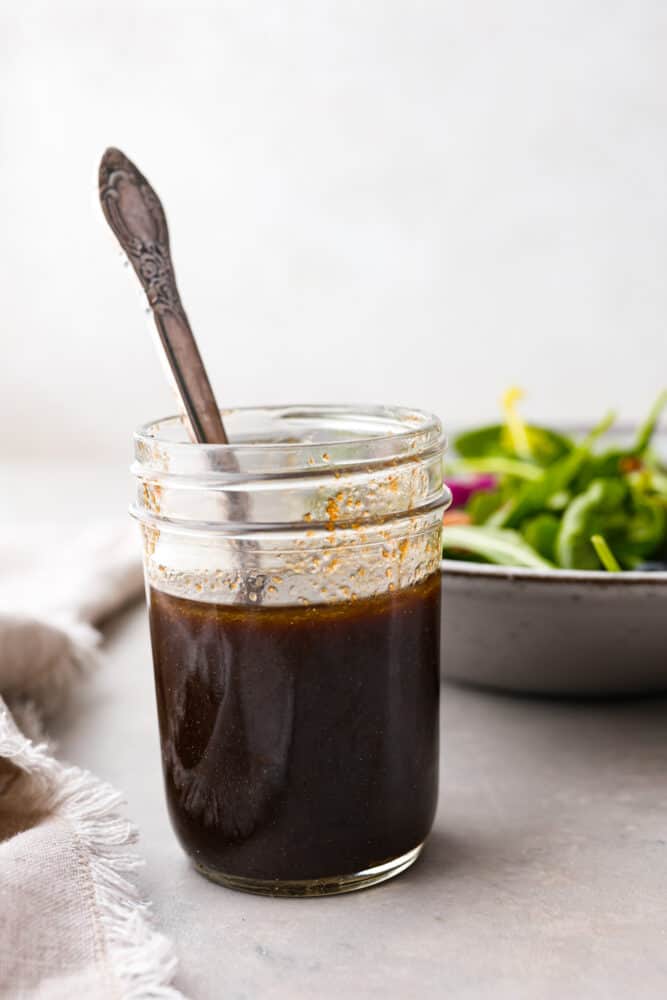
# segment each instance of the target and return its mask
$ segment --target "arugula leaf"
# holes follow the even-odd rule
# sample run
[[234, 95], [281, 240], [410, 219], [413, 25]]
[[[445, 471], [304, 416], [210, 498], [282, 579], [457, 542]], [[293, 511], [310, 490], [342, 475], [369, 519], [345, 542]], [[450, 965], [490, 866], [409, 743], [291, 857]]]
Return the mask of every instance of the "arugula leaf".
[[631, 489], [623, 535], [615, 543], [615, 550], [621, 562], [629, 568], [634, 568], [655, 552], [659, 547], [665, 536], [666, 524], [665, 506], [661, 501]]
[[491, 492], [480, 492], [475, 494], [469, 499], [465, 509], [474, 524], [482, 524], [488, 520], [500, 506], [503, 501], [502, 493], [498, 491]]
[[560, 524], [560, 518], [554, 514], [545, 512], [525, 520], [521, 526], [521, 534], [529, 545], [543, 557], [551, 562], [555, 562], [555, 546]]
[[604, 569], [610, 572], [621, 572], [621, 567], [616, 559], [605, 538], [599, 534], [595, 534], [591, 536], [590, 541]]
[[490, 563], [538, 569], [553, 568], [552, 564], [534, 551], [524, 540], [518, 532], [507, 530], [490, 528], [486, 526], [458, 525], [445, 525], [442, 532], [443, 544], [443, 555], [455, 558], [474, 556]]
[[[496, 424], [460, 434], [453, 442], [456, 452], [463, 458], [470, 459], [499, 456], [516, 460], [516, 454], [510, 434], [505, 424]], [[543, 427], [527, 425], [526, 432], [533, 461], [540, 466], [546, 466], [571, 451], [574, 446], [570, 439], [563, 435]]]
[[667, 405], [667, 390], [663, 390], [654, 403], [644, 423], [640, 426], [634, 446], [633, 453], [640, 456], [648, 447], [655, 431], [663, 411]]
[[511, 476], [518, 479], [535, 480], [539, 479], [541, 475], [540, 467], [531, 462], [523, 461], [506, 457], [501, 455], [491, 455], [484, 457], [466, 459], [463, 463], [452, 462], [451, 469], [454, 474], [458, 471], [472, 472], [486, 474]]
[[566, 490], [590, 456], [590, 449], [595, 440], [610, 427], [614, 419], [614, 413], [609, 413], [586, 437], [582, 442], [562, 458], [558, 460], [545, 470], [539, 481], [526, 483], [519, 488], [504, 515], [498, 522], [499, 527], [516, 528], [525, 517], [538, 513], [548, 506], [550, 498]]
[[626, 447], [615, 447], [608, 449], [598, 456], [594, 456], [588, 466], [583, 472], [577, 484], [580, 490], [585, 489], [593, 479], [618, 476], [623, 473], [623, 465], [636, 460], [645, 459], [647, 450], [657, 427], [662, 412], [667, 403], [667, 390], [660, 394], [654, 403], [646, 419], [639, 429], [634, 443]]
[[593, 481], [586, 491], [574, 498], [564, 513], [556, 542], [556, 558], [561, 567], [576, 569], [599, 569], [599, 560], [590, 536], [599, 534], [610, 540], [623, 531], [626, 519], [624, 504], [628, 495], [628, 487], [623, 481], [611, 479], [599, 479]]

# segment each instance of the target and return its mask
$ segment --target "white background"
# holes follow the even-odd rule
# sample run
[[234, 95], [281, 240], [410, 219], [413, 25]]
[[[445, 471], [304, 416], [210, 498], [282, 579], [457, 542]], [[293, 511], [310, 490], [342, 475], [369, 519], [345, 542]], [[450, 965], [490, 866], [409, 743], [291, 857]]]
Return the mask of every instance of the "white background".
[[274, 401], [379, 401], [431, 407], [451, 426], [492, 417], [502, 388], [515, 382], [529, 391], [528, 413], [549, 420], [587, 419], [615, 404], [626, 418], [638, 417], [667, 378], [667, 9], [659, 0], [460, 0], [161, 3], [127, 0], [104, 4], [0, 0], [0, 235], [1, 297], [0, 416], [4, 456], [56, 457], [76, 452], [125, 462], [134, 425], [175, 409], [155, 355], [134, 274], [125, 269], [96, 202], [96, 166], [105, 145], [117, 144], [136, 160], [166, 202], [182, 295], [222, 405]]

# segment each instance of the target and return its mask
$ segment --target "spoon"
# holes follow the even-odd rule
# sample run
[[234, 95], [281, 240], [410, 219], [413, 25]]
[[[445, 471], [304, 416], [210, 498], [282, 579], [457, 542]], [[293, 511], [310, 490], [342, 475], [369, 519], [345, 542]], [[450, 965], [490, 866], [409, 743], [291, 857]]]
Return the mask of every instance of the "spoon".
[[155, 191], [134, 164], [118, 149], [111, 147], [102, 156], [99, 171], [99, 195], [105, 217], [132, 265], [148, 298], [163, 350], [172, 374], [191, 437], [196, 443], [225, 444], [228, 440], [215, 397], [178, 292], [170, 250], [168, 229], [164, 209]]

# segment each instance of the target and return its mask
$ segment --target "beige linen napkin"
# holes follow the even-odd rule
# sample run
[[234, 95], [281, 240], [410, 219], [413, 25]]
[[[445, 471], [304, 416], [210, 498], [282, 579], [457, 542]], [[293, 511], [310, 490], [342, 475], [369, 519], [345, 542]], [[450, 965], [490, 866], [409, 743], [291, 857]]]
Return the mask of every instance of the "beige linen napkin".
[[142, 1000], [146, 998], [177, 998], [182, 996], [169, 985], [176, 969], [169, 942], [152, 927], [148, 907], [128, 877], [140, 862], [130, 848], [137, 834], [119, 811], [121, 795], [86, 771], [59, 763], [41, 736], [41, 720], [56, 712], [74, 683], [95, 663], [99, 635], [93, 627], [139, 593], [141, 582], [137, 539], [125, 530], [92, 529], [83, 536], [48, 544], [49, 531], [31, 530], [28, 544], [23, 530], [0, 537], [0, 997], [36, 1000]]

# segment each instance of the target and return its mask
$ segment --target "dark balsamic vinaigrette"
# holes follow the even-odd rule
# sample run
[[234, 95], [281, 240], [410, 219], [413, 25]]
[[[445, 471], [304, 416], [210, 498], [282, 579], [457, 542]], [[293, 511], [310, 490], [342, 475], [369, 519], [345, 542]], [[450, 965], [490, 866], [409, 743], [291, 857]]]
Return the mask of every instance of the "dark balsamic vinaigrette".
[[298, 880], [351, 874], [408, 853], [426, 838], [432, 823], [437, 797], [440, 583], [437, 573], [418, 585], [364, 600], [329, 605], [276, 607], [221, 605], [175, 597], [150, 588], [150, 617], [164, 775], [170, 816], [184, 849], [201, 865], [227, 875], [266, 880]]

